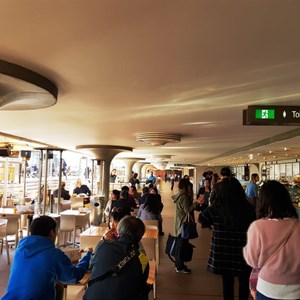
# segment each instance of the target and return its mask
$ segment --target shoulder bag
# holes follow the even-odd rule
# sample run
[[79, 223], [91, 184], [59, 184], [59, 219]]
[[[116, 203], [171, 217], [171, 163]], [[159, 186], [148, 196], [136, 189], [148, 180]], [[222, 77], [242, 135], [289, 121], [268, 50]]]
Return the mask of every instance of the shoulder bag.
[[[175, 237], [170, 234], [169, 233], [166, 245], [165, 252], [168, 256], [171, 261], [175, 263], [175, 256], [176, 246], [178, 239], [178, 237]], [[193, 249], [196, 247], [190, 243], [187, 243], [186, 247], [184, 248], [183, 253], [184, 261], [187, 262], [191, 261], [192, 259], [193, 253]]]
[[88, 283], [88, 287], [89, 287], [96, 283], [105, 279], [110, 276], [115, 275], [117, 275], [133, 258], [138, 256], [139, 254], [139, 253], [136, 249], [132, 248], [131, 248], [127, 255], [120, 261], [118, 263], [116, 266], [102, 275], [95, 278], [91, 280], [90, 279]]
[[181, 238], [186, 239], [194, 239], [198, 237], [197, 227], [196, 227], [197, 225], [195, 221], [194, 212], [188, 212], [184, 218], [181, 230]]

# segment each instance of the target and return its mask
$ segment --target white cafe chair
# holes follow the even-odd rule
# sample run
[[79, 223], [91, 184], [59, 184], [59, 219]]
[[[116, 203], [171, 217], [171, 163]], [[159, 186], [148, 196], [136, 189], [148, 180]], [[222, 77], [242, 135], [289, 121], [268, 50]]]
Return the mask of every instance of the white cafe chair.
[[[66, 209], [71, 209], [71, 207], [72, 201], [70, 200], [65, 200], [64, 198], [60, 198], [60, 205], [59, 203], [60, 207], [59, 206], [60, 210], [59, 209], [60, 213], [62, 211], [68, 210]], [[57, 212], [58, 198], [56, 197], [54, 197], [53, 212], [55, 213]]]
[[88, 227], [89, 229], [90, 225], [90, 212], [88, 212], [83, 216], [81, 216], [76, 219], [76, 229], [78, 229], [82, 232]]
[[9, 247], [8, 243], [7, 242], [7, 226], [8, 220], [6, 219], [0, 219], [0, 233], [1, 251], [1, 255], [3, 251], [3, 248], [4, 242], [6, 246], [7, 258], [8, 265], [10, 264]]
[[6, 242], [14, 244], [16, 249], [19, 241], [19, 236], [20, 222], [21, 218], [20, 216], [16, 216], [6, 215], [6, 217], [5, 217], [8, 221], [6, 231], [8, 237], [9, 237]]
[[84, 197], [71, 197], [71, 208], [74, 209], [78, 210], [81, 207], [83, 207], [83, 203]]
[[76, 234], [76, 216], [74, 215], [61, 215], [60, 218], [59, 238], [59, 242], [63, 239], [63, 244], [59, 246], [66, 246], [67, 244], [67, 239], [69, 236], [71, 240], [72, 237], [72, 242], [74, 248], [76, 244], [75, 242]]

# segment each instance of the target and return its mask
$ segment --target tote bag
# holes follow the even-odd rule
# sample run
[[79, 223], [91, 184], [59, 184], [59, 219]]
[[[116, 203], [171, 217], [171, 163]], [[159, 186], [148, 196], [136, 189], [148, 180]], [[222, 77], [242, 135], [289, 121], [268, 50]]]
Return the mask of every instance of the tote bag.
[[[177, 237], [175, 237], [170, 234], [169, 233], [166, 245], [165, 252], [167, 254], [171, 261], [175, 263], [175, 254], [177, 239]], [[195, 247], [195, 246], [189, 243], [185, 246], [184, 251], [184, 261], [187, 262], [191, 261], [192, 259], [193, 254], [193, 250]]]
[[188, 212], [185, 217], [182, 225], [181, 232], [181, 238], [186, 239], [194, 239], [198, 237], [197, 226], [196, 221], [195, 223], [194, 213]]

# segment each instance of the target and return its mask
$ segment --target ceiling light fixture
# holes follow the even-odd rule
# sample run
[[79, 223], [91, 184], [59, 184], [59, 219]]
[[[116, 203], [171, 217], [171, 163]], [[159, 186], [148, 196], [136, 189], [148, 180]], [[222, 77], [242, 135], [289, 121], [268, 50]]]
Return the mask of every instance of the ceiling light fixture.
[[162, 146], [168, 143], [173, 143], [180, 142], [181, 140], [181, 135], [172, 133], [158, 132], [145, 132], [143, 133], [137, 133], [136, 136], [136, 141], [139, 142], [143, 142], [147, 144], [149, 144], [153, 146]]
[[41, 75], [30, 70], [15, 64], [0, 60], [0, 109], [5, 110], [29, 110], [45, 108], [53, 105], [57, 103], [58, 89], [54, 84], [46, 78]]

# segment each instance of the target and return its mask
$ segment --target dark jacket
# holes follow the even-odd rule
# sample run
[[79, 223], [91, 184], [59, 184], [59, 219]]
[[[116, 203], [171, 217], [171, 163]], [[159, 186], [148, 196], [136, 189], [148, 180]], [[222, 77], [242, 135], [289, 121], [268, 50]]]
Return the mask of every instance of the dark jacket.
[[215, 274], [223, 274], [226, 272], [230, 272], [235, 275], [239, 275], [243, 271], [245, 271], [248, 267], [244, 259], [242, 249], [246, 245], [247, 235], [247, 229], [250, 224], [255, 218], [253, 207], [249, 204], [249, 213], [248, 218], [245, 218], [244, 228], [241, 228], [233, 230], [225, 226], [222, 211], [214, 206], [210, 206], [199, 215], [199, 221], [203, 227], [213, 228], [212, 239], [208, 263], [208, 271]]
[[141, 205], [145, 203], [147, 199], [148, 194], [142, 194], [142, 196], [138, 199], [139, 203], [139, 205]]
[[[140, 292], [142, 287], [145, 286], [146, 279], [143, 273], [141, 264], [137, 255], [130, 261], [118, 275], [110, 276], [101, 281], [95, 283], [87, 288], [84, 298], [86, 300], [99, 300], [97, 299], [106, 300], [134, 300], [139, 299]], [[95, 250], [94, 255], [91, 261], [92, 271], [91, 280], [92, 280], [104, 274], [108, 271], [116, 267], [117, 264], [126, 256], [131, 245], [126, 239], [122, 237], [116, 240], [106, 241], [101, 241], [97, 246]]]
[[[69, 200], [71, 197], [68, 190], [66, 190], [63, 188], [61, 188], [61, 198], [63, 198], [65, 200]], [[58, 196], [58, 190], [59, 189], [55, 190], [54, 189], [53, 196], [57, 198]]]
[[119, 207], [123, 209], [123, 211], [127, 214], [125, 215], [129, 215], [131, 214], [131, 210], [130, 205], [129, 206], [127, 202], [124, 198], [120, 198], [120, 199], [112, 201], [111, 206], [111, 210], [115, 207]]
[[80, 187], [76, 187], [73, 191], [73, 193], [78, 195], [79, 194], [83, 193], [89, 196], [91, 195], [91, 192], [87, 185], [83, 185], [79, 188]]

